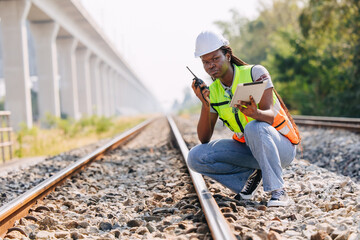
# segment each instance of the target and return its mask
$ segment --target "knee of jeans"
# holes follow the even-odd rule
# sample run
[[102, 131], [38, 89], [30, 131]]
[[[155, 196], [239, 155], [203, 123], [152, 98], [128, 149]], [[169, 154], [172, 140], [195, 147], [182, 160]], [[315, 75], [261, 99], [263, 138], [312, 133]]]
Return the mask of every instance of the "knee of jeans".
[[197, 167], [199, 166], [199, 162], [200, 156], [197, 146], [195, 146], [189, 151], [187, 159], [187, 163], [190, 168], [195, 171], [197, 171]]
[[294, 148], [294, 150], [291, 156], [292, 157], [286, 158], [281, 160], [281, 165], [283, 168], [287, 167], [292, 163], [295, 158], [296, 154], [296, 148]]
[[247, 139], [258, 138], [262, 133], [266, 133], [266, 128], [270, 126], [269, 124], [265, 122], [260, 122], [255, 120], [250, 122], [245, 126], [244, 132], [245, 140], [248, 141]]

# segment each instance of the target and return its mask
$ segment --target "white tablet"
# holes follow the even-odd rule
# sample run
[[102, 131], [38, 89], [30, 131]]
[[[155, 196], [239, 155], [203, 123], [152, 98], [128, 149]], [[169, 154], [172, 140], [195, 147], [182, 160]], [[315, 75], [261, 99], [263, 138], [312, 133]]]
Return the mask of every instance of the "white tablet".
[[252, 95], [257, 105], [261, 99], [262, 96], [268, 81], [269, 80], [265, 80], [265, 81], [254, 82], [238, 84], [233, 97], [230, 103], [231, 108], [232, 106], [233, 108], [235, 104], [238, 104], [238, 101], [243, 101], [250, 102], [250, 100], [249, 96]]

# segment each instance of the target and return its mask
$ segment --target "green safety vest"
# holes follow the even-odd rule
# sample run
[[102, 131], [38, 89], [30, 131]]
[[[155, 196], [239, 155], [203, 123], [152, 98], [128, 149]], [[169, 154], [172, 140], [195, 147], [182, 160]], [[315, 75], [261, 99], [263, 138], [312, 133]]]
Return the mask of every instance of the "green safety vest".
[[[238, 141], [245, 142], [245, 138], [240, 134], [244, 132], [245, 126], [254, 119], [245, 115], [239, 109], [230, 107], [231, 97], [234, 95], [237, 85], [241, 83], [246, 83], [253, 82], [251, 74], [252, 65], [246, 65], [240, 66], [234, 65], [235, 74], [231, 90], [232, 94], [231, 96], [226, 92], [221, 84], [220, 79], [216, 79], [209, 87], [210, 93], [210, 104], [214, 110], [218, 113], [219, 118], [224, 122], [231, 131], [239, 134], [234, 134], [233, 138]], [[272, 126], [291, 141], [294, 145], [300, 143], [300, 138], [291, 123], [287, 115], [276, 96], [276, 95], [273, 91], [273, 99], [274, 121]]]
[[[240, 111], [238, 109], [234, 109], [230, 106], [231, 98], [227, 92], [226, 92], [221, 84], [220, 79], [216, 79], [209, 87], [210, 93], [210, 99], [212, 108], [217, 112], [219, 117], [227, 126], [232, 131], [236, 133], [244, 132], [246, 124], [254, 119], [246, 116]], [[235, 74], [231, 90], [233, 96], [235, 92], [236, 88], [239, 83], [244, 83], [253, 82], [251, 74], [251, 70], [254, 65], [246, 65], [240, 66], [234, 65]]]

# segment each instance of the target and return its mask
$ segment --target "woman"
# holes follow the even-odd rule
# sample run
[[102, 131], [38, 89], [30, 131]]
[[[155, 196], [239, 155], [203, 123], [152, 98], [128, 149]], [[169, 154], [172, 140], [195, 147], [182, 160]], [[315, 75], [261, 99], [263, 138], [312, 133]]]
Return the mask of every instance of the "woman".
[[[287, 166], [293, 161], [296, 151], [295, 145], [301, 141], [296, 126], [281, 99], [273, 88], [269, 73], [264, 67], [259, 65], [251, 66], [234, 56], [227, 40], [222, 36], [213, 32], [206, 31], [200, 33], [196, 40], [195, 57], [200, 57], [206, 72], [210, 75], [214, 82], [210, 85], [209, 89], [195, 86], [195, 80], [192, 85], [193, 91], [203, 104], [197, 128], [198, 137], [201, 143], [190, 150], [188, 160], [190, 168], [204, 175], [211, 177], [240, 195], [244, 199], [252, 199], [262, 180], [264, 191], [271, 192], [271, 198], [268, 202], [268, 206], [287, 206], [290, 201], [284, 187], [284, 182], [282, 176], [282, 168]], [[229, 105], [237, 85], [240, 83], [269, 80], [258, 106], [250, 95], [249, 102], [240, 102], [233, 108]], [[233, 139], [223, 139], [210, 142], [217, 118], [219, 118], [234, 132]]]

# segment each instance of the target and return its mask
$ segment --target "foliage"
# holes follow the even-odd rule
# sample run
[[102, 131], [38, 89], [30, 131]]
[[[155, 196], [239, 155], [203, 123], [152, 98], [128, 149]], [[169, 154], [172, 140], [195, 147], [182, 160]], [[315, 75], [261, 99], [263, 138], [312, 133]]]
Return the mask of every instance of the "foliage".
[[5, 97], [1, 97], [0, 100], [0, 110], [3, 110], [1, 111], [5, 110]]
[[297, 19], [300, 13], [300, 9], [297, 4], [298, 1], [294, 0], [283, 1], [274, 0], [271, 6], [263, 5], [259, 17], [256, 19], [251, 21], [241, 16], [238, 11], [234, 9], [230, 11], [232, 18], [231, 22], [218, 21], [214, 23], [222, 30], [224, 35], [229, 39], [231, 48], [232, 48], [234, 54], [249, 64], [258, 64], [267, 58], [267, 50], [271, 45], [272, 37], [276, 32], [278, 30], [296, 27]]
[[201, 103], [196, 103], [198, 104], [194, 104], [185, 108], [183, 108], [178, 111], [178, 115], [186, 115], [199, 114], [201, 110]]
[[34, 121], [37, 121], [39, 117], [39, 113], [38, 98], [38, 93], [36, 92], [32, 89], [31, 90], [31, 102], [32, 112], [32, 116]]
[[74, 121], [73, 119], [63, 119], [49, 115], [47, 115], [46, 120], [42, 124], [47, 125], [46, 130], [36, 126], [29, 129], [24, 125], [22, 125], [20, 130], [14, 134], [16, 141], [14, 145], [14, 156], [19, 158], [26, 157], [36, 156], [53, 155], [92, 143], [96, 142], [101, 139], [113, 137], [122, 132], [138, 124], [146, 119], [146, 116], [138, 116], [130, 117], [112, 118], [93, 116]]
[[102, 116], [101, 117], [97, 116], [86, 117], [79, 120], [80, 121], [75, 121], [71, 118], [65, 119], [60, 118], [47, 114], [45, 122], [43, 124], [48, 127], [53, 128], [57, 128], [61, 130], [65, 136], [69, 136], [71, 137], [80, 134], [85, 134], [93, 132], [97, 134], [102, 134], [100, 133], [107, 132], [114, 124], [113, 119]]
[[[360, 108], [358, 104], [360, 100], [359, 69], [360, 49], [359, 28], [359, 6], [356, 6], [355, 1], [346, 0], [342, 1], [310, 1], [308, 6], [304, 8], [299, 18], [301, 34], [279, 31], [277, 44], [272, 47], [267, 62], [275, 72], [276, 79], [283, 83], [283, 88], [291, 89], [285, 91], [292, 106], [300, 110], [301, 114], [310, 115], [341, 116], [358, 117]], [[287, 52], [280, 49], [279, 44], [287, 44]]]
[[200, 101], [193, 92], [191, 88], [187, 87], [183, 89], [184, 93], [184, 98], [182, 102], [180, 103], [176, 100], [173, 105], [171, 111], [172, 109], [172, 112], [177, 114], [180, 115], [186, 115], [191, 114], [200, 113], [201, 107], [201, 103]]
[[[15, 156], [20, 158], [23, 157], [24, 153], [24, 140], [25, 136], [29, 136], [33, 139], [37, 139], [38, 133], [38, 129], [37, 127], [27, 128], [27, 127], [23, 122], [20, 126], [20, 130], [16, 136], [16, 140], [19, 146], [16, 150], [15, 148], [14, 154]], [[35, 148], [37, 148], [36, 146]]]
[[321, 1], [313, 0], [305, 2], [296, 1], [274, 0], [271, 7], [264, 7], [258, 18], [252, 21], [241, 19], [237, 13], [233, 11], [233, 22], [229, 23], [218, 22], [217, 24], [229, 38], [235, 54], [250, 63], [259, 63], [263, 65], [270, 71], [274, 84], [290, 109], [295, 110], [304, 115], [316, 115], [360, 117], [360, 34], [360, 3], [356, 0]]

